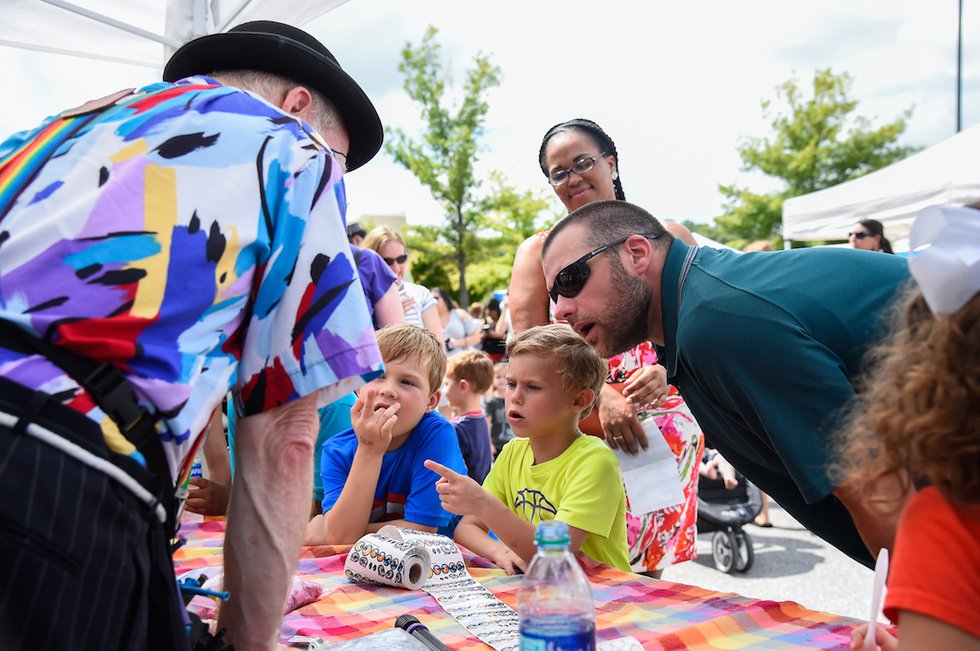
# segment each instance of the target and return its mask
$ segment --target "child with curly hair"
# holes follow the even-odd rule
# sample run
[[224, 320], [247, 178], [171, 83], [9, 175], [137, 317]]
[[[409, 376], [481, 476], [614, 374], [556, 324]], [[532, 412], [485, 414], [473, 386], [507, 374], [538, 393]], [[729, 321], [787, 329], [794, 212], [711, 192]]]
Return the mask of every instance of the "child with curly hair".
[[[877, 626], [874, 642], [882, 651], [929, 649], [980, 649], [980, 448], [980, 261], [980, 212], [969, 209], [929, 208], [920, 214], [912, 231], [910, 269], [918, 284], [903, 303], [891, 337], [877, 348], [871, 371], [842, 437], [844, 473], [851, 478], [863, 477], [868, 504], [884, 512], [902, 509], [892, 560], [884, 613], [900, 630], [899, 638]], [[861, 648], [868, 627], [864, 624], [853, 632], [852, 649]], [[911, 486], [918, 489], [906, 504], [901, 497]]]

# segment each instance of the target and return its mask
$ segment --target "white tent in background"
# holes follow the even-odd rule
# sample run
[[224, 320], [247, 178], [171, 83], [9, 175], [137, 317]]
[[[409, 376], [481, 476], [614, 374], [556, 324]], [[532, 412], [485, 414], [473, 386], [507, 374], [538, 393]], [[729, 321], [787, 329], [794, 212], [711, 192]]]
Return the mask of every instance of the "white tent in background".
[[0, 23], [0, 45], [145, 66], [160, 69], [175, 49], [188, 40], [211, 33], [222, 32], [245, 21], [259, 19], [274, 20], [300, 26], [342, 4], [348, 0], [74, 0], [2, 0], [3, 19]]
[[903, 160], [859, 178], [822, 190], [786, 200], [783, 205], [783, 236], [788, 248], [790, 241], [845, 239], [849, 229], [860, 219], [874, 218], [884, 224], [886, 236], [893, 242], [907, 238], [912, 223], [919, 210], [934, 204], [961, 205], [980, 198], [980, 125], [976, 125], [948, 139]]

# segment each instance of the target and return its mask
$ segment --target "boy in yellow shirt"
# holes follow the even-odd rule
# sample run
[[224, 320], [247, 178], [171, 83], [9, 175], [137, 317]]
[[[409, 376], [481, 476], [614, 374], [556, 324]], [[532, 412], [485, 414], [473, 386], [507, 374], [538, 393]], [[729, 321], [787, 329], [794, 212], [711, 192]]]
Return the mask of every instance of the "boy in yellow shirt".
[[501, 452], [482, 485], [429, 459], [424, 465], [442, 476], [436, 487], [445, 510], [464, 516], [455, 530], [455, 540], [509, 572], [523, 571], [535, 553], [534, 534], [537, 523], [543, 520], [561, 520], [569, 526], [572, 551], [580, 551], [599, 561], [630, 572], [626, 539], [625, 496], [616, 458], [602, 440], [582, 434], [577, 422], [591, 410], [608, 371], [606, 363], [567, 325], [549, 325], [530, 328], [507, 342], [509, 362], [505, 395], [508, 419], [516, 436]]

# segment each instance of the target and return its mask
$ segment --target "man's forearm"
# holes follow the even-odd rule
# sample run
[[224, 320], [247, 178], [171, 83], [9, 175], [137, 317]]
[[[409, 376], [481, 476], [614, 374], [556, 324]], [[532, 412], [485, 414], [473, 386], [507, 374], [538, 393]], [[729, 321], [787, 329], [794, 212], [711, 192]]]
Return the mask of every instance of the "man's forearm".
[[887, 498], [890, 508], [883, 510], [870, 507], [860, 485], [855, 482], [839, 486], [833, 492], [847, 509], [862, 539], [875, 558], [881, 548], [886, 548], [892, 551], [901, 510], [908, 499], [912, 495], [911, 491], [903, 495], [897, 480], [887, 480], [879, 488], [884, 492], [878, 492], [883, 498]]
[[237, 470], [234, 481], [224, 547], [224, 587], [231, 595], [229, 601], [220, 608], [219, 625], [229, 630], [229, 637], [238, 651], [274, 649], [281, 624], [283, 606], [299, 554], [301, 538], [308, 518], [308, 507], [312, 488], [313, 448], [318, 425], [315, 396], [308, 396], [266, 413], [242, 419], [238, 424], [236, 443]]

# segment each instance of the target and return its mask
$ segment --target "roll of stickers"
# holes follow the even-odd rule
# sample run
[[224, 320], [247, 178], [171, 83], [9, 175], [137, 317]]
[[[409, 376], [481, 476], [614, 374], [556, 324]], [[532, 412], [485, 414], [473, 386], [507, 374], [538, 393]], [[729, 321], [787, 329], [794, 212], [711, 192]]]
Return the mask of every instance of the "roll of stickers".
[[352, 580], [360, 582], [369, 582], [413, 590], [421, 588], [430, 576], [431, 558], [425, 547], [406, 540], [399, 536], [395, 538], [382, 532], [386, 529], [392, 530], [397, 534], [395, 527], [386, 527], [377, 533], [367, 535], [358, 540], [348, 554], [344, 569], [347, 577]]
[[353, 546], [345, 563], [345, 574], [349, 579], [411, 589], [422, 589], [432, 596], [452, 617], [470, 633], [498, 651], [516, 650], [519, 646], [517, 613], [469, 575], [461, 552], [452, 540], [442, 535], [386, 525], [376, 533], [364, 536]]

